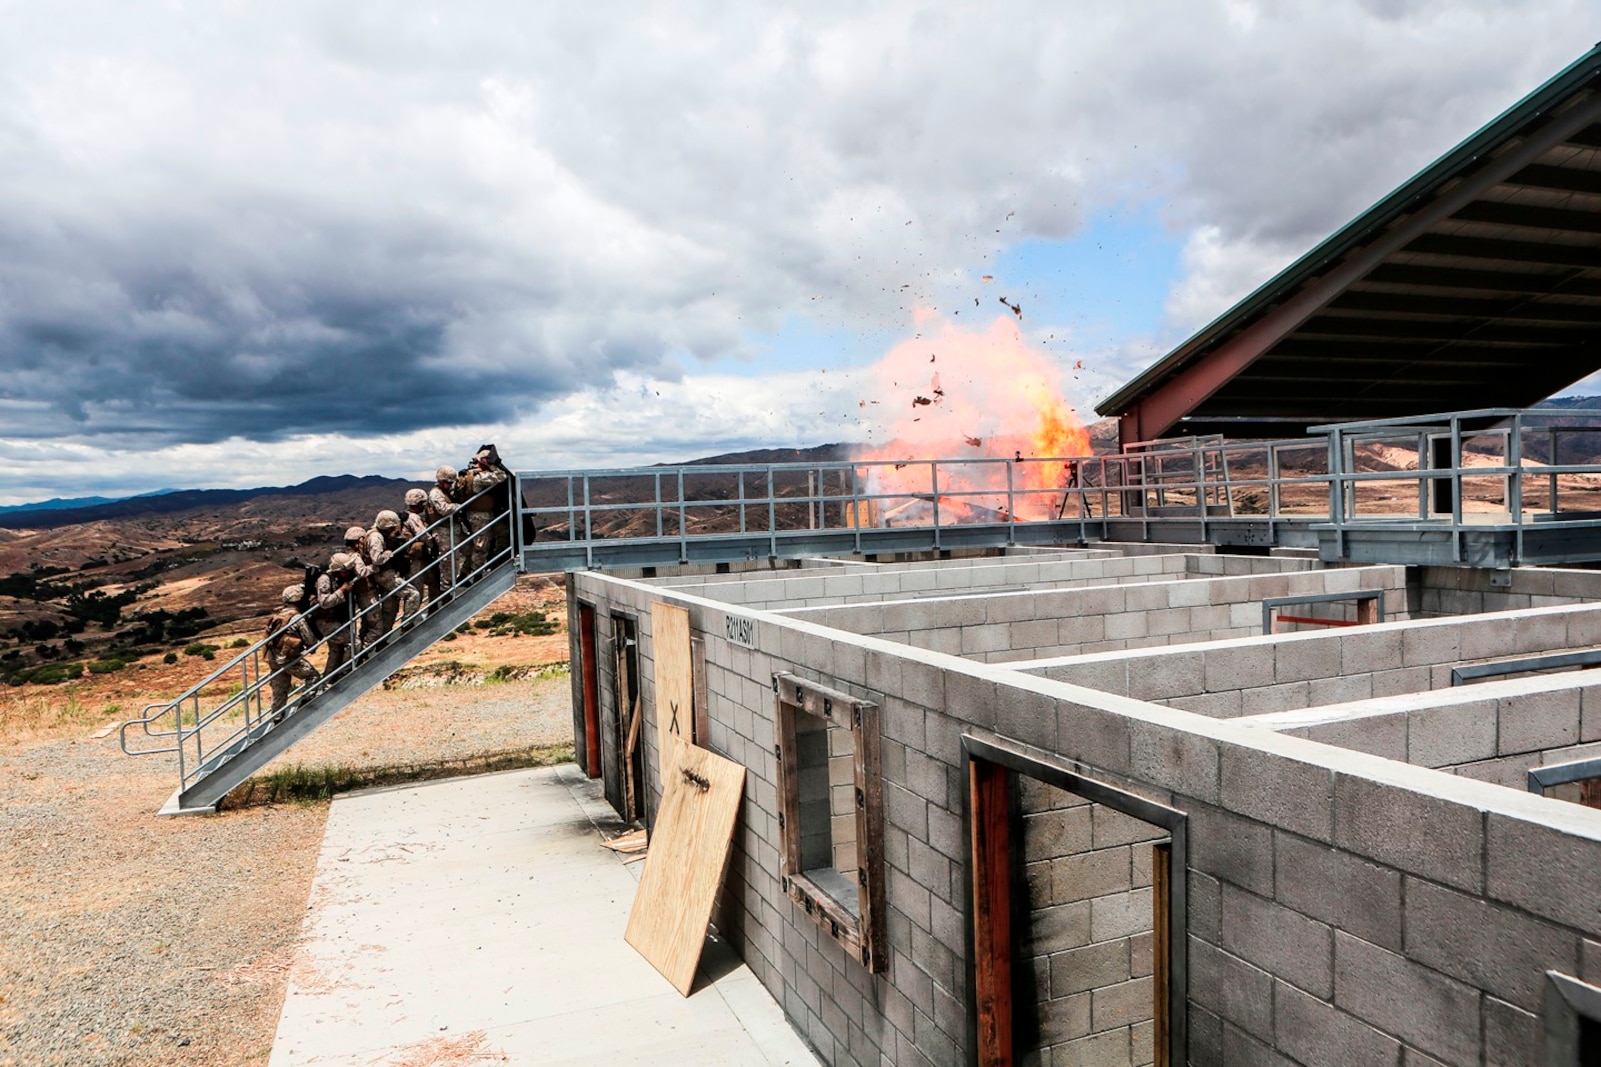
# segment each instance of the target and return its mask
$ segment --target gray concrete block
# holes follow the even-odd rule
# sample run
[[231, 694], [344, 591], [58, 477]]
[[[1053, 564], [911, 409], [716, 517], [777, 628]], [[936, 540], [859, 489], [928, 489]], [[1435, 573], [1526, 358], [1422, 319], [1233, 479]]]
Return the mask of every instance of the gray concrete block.
[[1299, 1067], [1294, 1062], [1266, 1043], [1232, 1026], [1224, 1026], [1223, 1035], [1222, 1062], [1230, 1067]]
[[[1358, 674], [1313, 679], [1309, 686], [1308, 706], [1318, 707], [1326, 705], [1369, 699], [1372, 695], [1372, 680], [1369, 672]], [[1342, 663], [1346, 659], [1342, 651]]]
[[1222, 948], [1325, 1001], [1333, 997], [1333, 956], [1331, 928], [1286, 907], [1225, 884], [1222, 891]]
[[[1393, 951], [1402, 950], [1401, 875], [1396, 871], [1367, 862], [1364, 858], [1281, 832], [1275, 836], [1275, 896], [1280, 902], [1306, 915]], [[1195, 891], [1192, 875], [1192, 899]]]
[[1189, 880], [1187, 900], [1188, 921], [1187, 928], [1191, 934], [1214, 944], [1221, 943], [1221, 884], [1213, 877], [1191, 869], [1188, 876]]
[[1478, 1015], [1478, 992], [1429, 968], [1339, 931], [1335, 938], [1335, 1005], [1411, 1045], [1451, 1063], [1478, 1063], [1481, 1044], [1478, 1028], [1467, 1023]]
[[1141, 664], [1140, 669], [1131, 673], [1129, 680], [1129, 695], [1141, 700], [1164, 699], [1201, 693], [1204, 688], [1204, 658], [1201, 652], [1156, 656]]
[[1051, 872], [1053, 900], [1059, 903], [1087, 900], [1131, 888], [1130, 847], [1122, 846], [1114, 848], [1076, 854], [1053, 860]]
[[1402, 658], [1404, 666], [1415, 666], [1454, 662], [1460, 658], [1459, 624], [1439, 624], [1409, 627], [1401, 631]]
[[1398, 1041], [1328, 1003], [1283, 983], [1277, 983], [1275, 995], [1275, 1040], [1278, 1046], [1306, 1067], [1393, 1067], [1400, 1062], [1401, 1046]]
[[[1338, 722], [1326, 723], [1310, 728], [1306, 735], [1313, 740], [1354, 751], [1407, 762], [1407, 742], [1408, 716], [1401, 714], [1389, 715], [1365, 715]], [[1319, 706], [1315, 695], [1309, 706]]]
[[1275, 651], [1275, 680], [1280, 683], [1326, 678], [1339, 675], [1341, 668], [1341, 650], [1337, 641], [1319, 640], [1289, 642], [1278, 645]]
[[1190, 808], [1189, 833], [1190, 866], [1219, 880], [1229, 882], [1264, 896], [1273, 895], [1273, 848], [1272, 833], [1269, 827], [1209, 805], [1197, 804]]
[[1436, 768], [1490, 757], [1495, 754], [1497, 725], [1497, 703], [1494, 698], [1466, 703], [1419, 709], [1406, 713], [1408, 736], [1407, 761], [1417, 765]]
[[1094, 944], [1053, 954], [1050, 958], [1050, 993], [1053, 999], [1125, 982], [1129, 979], [1129, 950], [1127, 942], [1122, 940]]
[[1373, 698], [1427, 691], [1433, 687], [1430, 667], [1422, 666], [1374, 672], [1370, 677]]
[[1546, 969], [1572, 974], [1577, 964], [1577, 943], [1573, 935], [1554, 926], [1524, 917], [1511, 909], [1411, 878], [1406, 880], [1405, 934], [1407, 956], [1531, 1011], [1540, 1007]]
[[1500, 701], [1498, 754], [1505, 755], [1528, 752], [1578, 743], [1580, 736], [1580, 698], [1577, 690], [1568, 689], [1507, 696]]
[[1224, 806], [1238, 814], [1322, 841], [1332, 840], [1334, 775], [1327, 769], [1237, 745], [1220, 743], [1221, 767], [1221, 793]]
[[1028, 946], [1031, 952], [1041, 955], [1053, 955], [1090, 944], [1090, 907], [1088, 901], [1077, 901], [1070, 903], [1045, 907], [1035, 904], [1030, 913], [1031, 940]]
[[1244, 715], [1266, 714], [1301, 709], [1309, 706], [1310, 694], [1310, 682], [1301, 681], [1243, 690], [1241, 694], [1242, 706], [1241, 710]]
[[1102, 804], [1096, 804], [1092, 806], [1093, 820], [1093, 847], [1097, 849], [1166, 839], [1168, 835], [1164, 828], [1143, 821]]
[[1475, 891], [1481, 884], [1484, 838], [1480, 813], [1464, 805], [1381, 783], [1337, 773], [1335, 784], [1335, 844], [1397, 869]]
[[1127, 725], [1130, 748], [1131, 771], [1135, 777], [1154, 786], [1215, 803], [1219, 795], [1218, 745], [1213, 740], [1157, 724], [1129, 721]]
[[1340, 673], [1347, 676], [1355, 676], [1401, 668], [1403, 664], [1401, 643], [1393, 632], [1377, 631], [1365, 631], [1336, 635], [1328, 635], [1328, 639], [1338, 640], [1341, 651], [1341, 664]]
[[1274, 683], [1274, 652], [1271, 645], [1257, 644], [1207, 650], [1204, 655], [1205, 686], [1208, 693], [1268, 686]]
[[1515, 905], [1532, 914], [1551, 919], [1584, 931], [1595, 931], [1601, 911], [1601, 882], [1595, 875], [1601, 868], [1601, 842], [1573, 833], [1493, 813], [1488, 819], [1487, 886], [1489, 896]]
[[[1090, 1031], [1090, 994], [1086, 992], [1072, 996], [1041, 1001], [1038, 1006], [1039, 1036], [1040, 1044], [1044, 1046], [1058, 1045], [1088, 1035]], [[1042, 1064], [1055, 1062], [1041, 1060]]]
[[1115, 985], [1100, 987], [1092, 991], [1092, 1030], [1098, 1032], [1120, 1027], [1127, 1027], [1152, 1019], [1154, 1013], [1152, 979], [1147, 976]]
[[1092, 817], [1088, 805], [1027, 815], [1023, 819], [1023, 854], [1031, 861], [1047, 861], [1092, 850]]
[[1241, 692], [1237, 691], [1210, 693], [1176, 699], [1171, 701], [1158, 701], [1198, 714], [1213, 718], [1227, 719], [1242, 716], [1242, 701]]
[[1202, 941], [1191, 935], [1188, 945], [1189, 968], [1189, 995], [1193, 1001], [1228, 1022], [1266, 1041], [1273, 1041], [1273, 981], [1267, 973], [1207, 942]]
[[1127, 1032], [1119, 1030], [1101, 1034], [1096, 1034], [1060, 1045], [1053, 1052], [1052, 1064], [1071, 1064], [1077, 1067], [1131, 1067], [1129, 1042]]
[[1150, 889], [1138, 889], [1093, 899], [1091, 903], [1091, 939], [1096, 942], [1125, 938], [1150, 931], [1153, 927], [1152, 894]]
[[1485, 996], [1482, 1009], [1485, 1063], [1502, 1067], [1534, 1067], [1542, 1061], [1538, 1056], [1543, 1035], [1539, 1017], [1490, 996]]

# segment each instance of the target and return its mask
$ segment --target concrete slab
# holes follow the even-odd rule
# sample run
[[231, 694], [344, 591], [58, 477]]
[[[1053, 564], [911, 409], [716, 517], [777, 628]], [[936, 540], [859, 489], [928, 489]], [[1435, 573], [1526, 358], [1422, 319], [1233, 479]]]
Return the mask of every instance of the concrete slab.
[[780, 1007], [727, 946], [710, 940], [693, 995], [684, 999], [622, 939], [641, 868], [600, 847], [598, 826], [616, 824], [598, 789], [572, 765], [350, 794], [333, 801], [304, 928], [269, 1067], [324, 1067], [331, 1064], [498, 1063], [762, 1064], [816, 1067], [817, 1059], [784, 1018]]

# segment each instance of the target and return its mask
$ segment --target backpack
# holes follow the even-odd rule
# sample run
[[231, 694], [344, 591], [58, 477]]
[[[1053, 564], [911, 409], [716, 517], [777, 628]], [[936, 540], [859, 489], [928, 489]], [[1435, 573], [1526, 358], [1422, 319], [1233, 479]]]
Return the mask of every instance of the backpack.
[[272, 637], [268, 644], [269, 651], [284, 659], [290, 659], [304, 652], [305, 642], [296, 629], [282, 629], [294, 621], [296, 614], [287, 609], [274, 614], [268, 621], [268, 635], [277, 633], [277, 637]]

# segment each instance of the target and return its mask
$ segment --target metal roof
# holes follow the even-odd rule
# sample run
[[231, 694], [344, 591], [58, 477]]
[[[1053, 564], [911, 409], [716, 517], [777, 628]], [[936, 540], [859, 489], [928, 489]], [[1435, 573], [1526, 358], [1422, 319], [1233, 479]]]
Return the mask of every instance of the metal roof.
[[1313, 424], [1482, 407], [1531, 405], [1601, 367], [1601, 51], [1598, 46], [1305, 255], [1097, 406], [1099, 415], [1120, 417], [1124, 443], [1186, 432], [1222, 432], [1234, 436], [1282, 435]]

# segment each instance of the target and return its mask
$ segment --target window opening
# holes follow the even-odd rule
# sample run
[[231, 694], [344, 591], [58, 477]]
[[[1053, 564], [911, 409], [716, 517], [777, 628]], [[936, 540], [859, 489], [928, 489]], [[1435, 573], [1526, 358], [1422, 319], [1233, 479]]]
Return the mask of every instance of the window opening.
[[1545, 1062], [1553, 1067], [1601, 1067], [1601, 988], [1553, 971], [1548, 971], [1544, 998]]
[[774, 674], [778, 726], [779, 814], [781, 879], [784, 891], [849, 953], [875, 973], [884, 968], [884, 878], [882, 864], [882, 789], [879, 771], [878, 706], [873, 702], [783, 673]]
[[[1380, 589], [1320, 594], [1312, 594], [1265, 598], [1262, 603], [1262, 626], [1264, 635], [1282, 632], [1294, 632], [1287, 627], [1300, 626], [1334, 627], [1368, 625], [1385, 621], [1385, 590]], [[1339, 614], [1330, 614], [1329, 604], [1338, 609]]]

